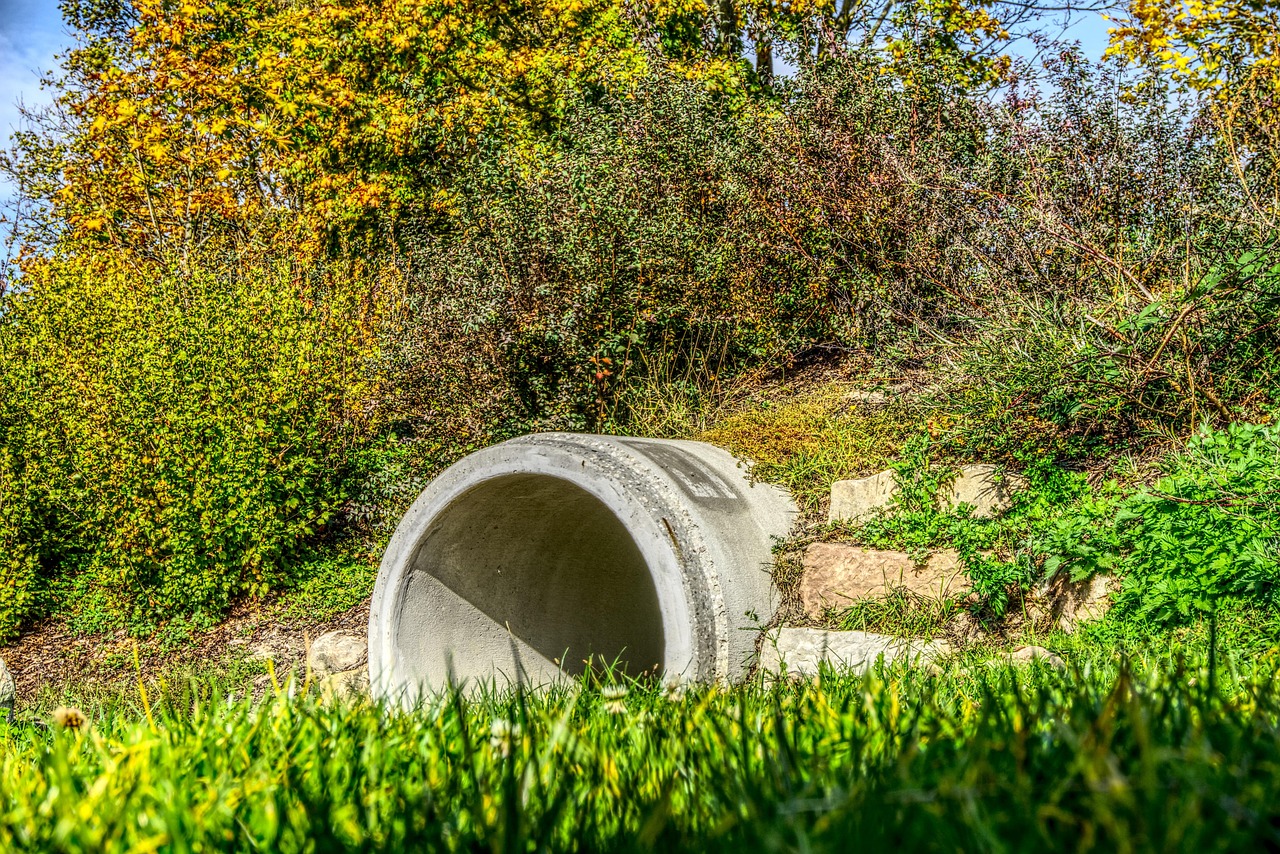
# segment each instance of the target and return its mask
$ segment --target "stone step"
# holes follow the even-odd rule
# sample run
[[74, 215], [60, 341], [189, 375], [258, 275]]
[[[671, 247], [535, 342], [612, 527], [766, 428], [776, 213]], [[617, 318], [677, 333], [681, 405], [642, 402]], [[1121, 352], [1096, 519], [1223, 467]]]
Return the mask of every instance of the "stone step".
[[1120, 589], [1119, 580], [1112, 575], [1100, 575], [1077, 582], [1072, 582], [1063, 573], [1049, 579], [1042, 580], [1033, 591], [1030, 609], [1034, 618], [1041, 619], [1048, 618], [1058, 628], [1068, 634], [1072, 633], [1080, 623], [1102, 620], [1112, 605], [1112, 594]]
[[314, 678], [321, 679], [337, 674], [350, 672], [363, 668], [367, 661], [367, 637], [339, 631], [332, 631], [323, 634], [312, 641], [308, 651], [307, 664]]
[[880, 659], [887, 663], [905, 661], [915, 664], [925, 664], [948, 652], [949, 648], [945, 643], [926, 639], [905, 639], [858, 631], [832, 631], [810, 628], [779, 628], [768, 632], [763, 640], [760, 655], [760, 670], [767, 679], [808, 677], [817, 675], [822, 664], [861, 673], [868, 672]]
[[903, 552], [869, 549], [842, 543], [814, 543], [807, 548], [802, 559], [803, 570], [799, 593], [805, 611], [812, 618], [822, 620], [829, 609], [845, 608], [862, 599], [883, 599], [896, 589], [903, 588], [919, 596], [936, 599], [960, 597], [967, 590], [968, 581], [956, 552], [948, 550], [933, 554], [923, 567], [917, 567], [911, 556]]
[[[1013, 492], [1023, 487], [1024, 481], [1019, 475], [1001, 474], [996, 466], [988, 464], [974, 464], [963, 467], [955, 479], [938, 498], [946, 507], [953, 509], [962, 502], [974, 506], [973, 517], [978, 518], [993, 518], [1009, 509]], [[878, 510], [890, 506], [897, 491], [893, 472], [889, 470], [865, 478], [836, 481], [832, 485], [828, 522], [863, 522]]]

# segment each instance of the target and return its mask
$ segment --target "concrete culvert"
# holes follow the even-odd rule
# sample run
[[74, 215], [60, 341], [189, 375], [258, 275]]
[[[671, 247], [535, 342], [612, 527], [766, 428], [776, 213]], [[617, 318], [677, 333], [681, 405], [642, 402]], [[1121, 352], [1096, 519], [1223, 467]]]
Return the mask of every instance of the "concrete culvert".
[[788, 533], [797, 509], [783, 489], [747, 481], [745, 466], [721, 449], [703, 443], [571, 434], [538, 434], [518, 438], [472, 454], [443, 473], [428, 486], [401, 521], [384, 556], [374, 594], [369, 629], [369, 669], [374, 694], [405, 702], [450, 683], [539, 686], [584, 671], [586, 660], [611, 663], [631, 674], [658, 672], [669, 680], [726, 681], [741, 675], [750, 664], [758, 624], [769, 619], [775, 605], [770, 571], [772, 543]]

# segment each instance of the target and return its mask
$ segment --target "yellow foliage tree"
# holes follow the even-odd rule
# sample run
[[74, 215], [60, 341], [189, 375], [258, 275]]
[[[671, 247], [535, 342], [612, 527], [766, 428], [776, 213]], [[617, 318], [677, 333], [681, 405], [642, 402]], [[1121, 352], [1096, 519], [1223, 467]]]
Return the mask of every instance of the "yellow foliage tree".
[[67, 11], [83, 42], [65, 59], [58, 133], [22, 137], [22, 155], [10, 168], [52, 171], [51, 214], [67, 236], [95, 237], [155, 254], [189, 253], [226, 234], [266, 228], [273, 242], [286, 223], [301, 246], [315, 249], [335, 231], [391, 216], [432, 178], [456, 164], [457, 143], [499, 123], [512, 140], [524, 139], [540, 124], [551, 122], [564, 102], [564, 86], [621, 86], [645, 67], [619, 6], [602, 0], [543, 0], [530, 6], [474, 0], [386, 0], [366, 5], [327, 0], [288, 3], [274, 0], [134, 0], [104, 11], [85, 0]]
[[47, 133], [26, 132], [7, 170], [41, 175], [22, 184], [43, 187], [53, 244], [70, 238], [104, 242], [187, 265], [190, 253], [212, 247], [291, 244], [305, 258], [355, 230], [394, 227], [404, 209], [448, 211], [450, 176], [463, 168], [479, 136], [488, 130], [506, 146], [536, 151], [558, 126], [570, 95], [625, 91], [655, 63], [743, 98], [750, 77], [742, 34], [745, 25], [767, 83], [775, 34], [803, 40], [821, 30], [823, 44], [847, 43], [856, 27], [900, 60], [914, 38], [931, 51], [954, 55], [970, 77], [989, 77], [994, 67], [978, 45], [1008, 36], [983, 0], [655, 0], [632, 7], [617, 0], [386, 0], [360, 4], [331, 0], [69, 0], [64, 11], [82, 41], [64, 60], [57, 125]]
[[1131, 0], [1127, 15], [1111, 32], [1111, 53], [1139, 62], [1157, 62], [1187, 89], [1204, 95], [1232, 163], [1255, 210], [1274, 226], [1280, 205], [1280, 5], [1250, 0]]

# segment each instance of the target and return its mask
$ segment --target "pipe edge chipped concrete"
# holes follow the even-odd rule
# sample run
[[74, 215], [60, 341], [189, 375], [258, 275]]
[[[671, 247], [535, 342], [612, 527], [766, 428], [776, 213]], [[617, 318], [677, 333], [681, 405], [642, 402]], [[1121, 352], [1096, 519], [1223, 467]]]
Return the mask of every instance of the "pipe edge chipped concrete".
[[776, 605], [771, 574], [773, 543], [790, 531], [797, 509], [784, 489], [748, 481], [746, 465], [721, 449], [706, 443], [561, 433], [527, 435], [478, 451], [452, 466], [428, 485], [401, 521], [384, 555], [371, 604], [368, 659], [374, 695], [407, 704], [451, 684], [537, 687], [583, 673], [587, 662], [615, 663], [629, 673], [660, 672], [668, 682], [730, 681], [744, 675], [752, 660], [758, 627], [769, 619]]

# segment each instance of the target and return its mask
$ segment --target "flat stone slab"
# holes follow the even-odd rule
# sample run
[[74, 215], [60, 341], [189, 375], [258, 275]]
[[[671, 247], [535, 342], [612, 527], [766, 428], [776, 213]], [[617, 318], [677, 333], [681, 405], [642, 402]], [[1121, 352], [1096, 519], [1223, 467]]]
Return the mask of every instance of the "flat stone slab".
[[1029, 664], [1038, 661], [1059, 670], [1065, 670], [1067, 666], [1065, 661], [1061, 657], [1045, 648], [1037, 646], [1023, 646], [991, 662], [992, 665], [1007, 664], [1013, 666]]
[[919, 596], [937, 599], [959, 596], [969, 585], [957, 553], [949, 550], [933, 554], [924, 566], [918, 568], [908, 554], [897, 551], [873, 550], [841, 543], [814, 543], [807, 548], [802, 560], [803, 570], [799, 592], [806, 613], [816, 619], [822, 619], [830, 608], [847, 608], [857, 600], [886, 598], [896, 589], [903, 588]]
[[1067, 633], [1073, 632], [1080, 623], [1101, 620], [1113, 604], [1111, 594], [1119, 588], [1118, 578], [1108, 575], [1099, 575], [1077, 582], [1071, 582], [1062, 575], [1042, 582], [1036, 588], [1033, 606], [1038, 609], [1040, 614], [1051, 619], [1058, 628]]
[[[961, 502], [972, 506], [974, 518], [993, 518], [1008, 510], [1011, 506], [1013, 492], [1022, 487], [1025, 481], [1020, 476], [1001, 473], [997, 466], [987, 464], [972, 464], [962, 468], [955, 479], [937, 498], [947, 509], [955, 509]], [[897, 492], [893, 471], [887, 470], [865, 478], [837, 481], [831, 485], [828, 523], [863, 521], [877, 511], [890, 505]]]
[[767, 677], [783, 678], [815, 676], [823, 664], [860, 673], [869, 671], [882, 659], [886, 664], [903, 660], [916, 664], [928, 663], [950, 650], [946, 643], [922, 639], [905, 639], [858, 631], [831, 631], [809, 628], [780, 628], [769, 632], [764, 639], [760, 655], [760, 668]]
[[367, 695], [369, 691], [369, 681], [366, 667], [331, 674], [322, 678], [316, 684], [321, 697], [326, 699], [353, 698]]
[[844, 521], [860, 521], [871, 515], [877, 510], [890, 505], [897, 490], [893, 471], [885, 471], [874, 475], [859, 479], [837, 481], [832, 484], [828, 521], [832, 523]]
[[996, 466], [988, 464], [974, 464], [963, 467], [957, 477], [944, 492], [943, 499], [948, 509], [954, 509], [961, 503], [970, 505], [974, 508], [972, 516], [976, 518], [994, 518], [1011, 508], [1013, 491], [1021, 487], [1023, 480], [1018, 476], [1002, 474]]

